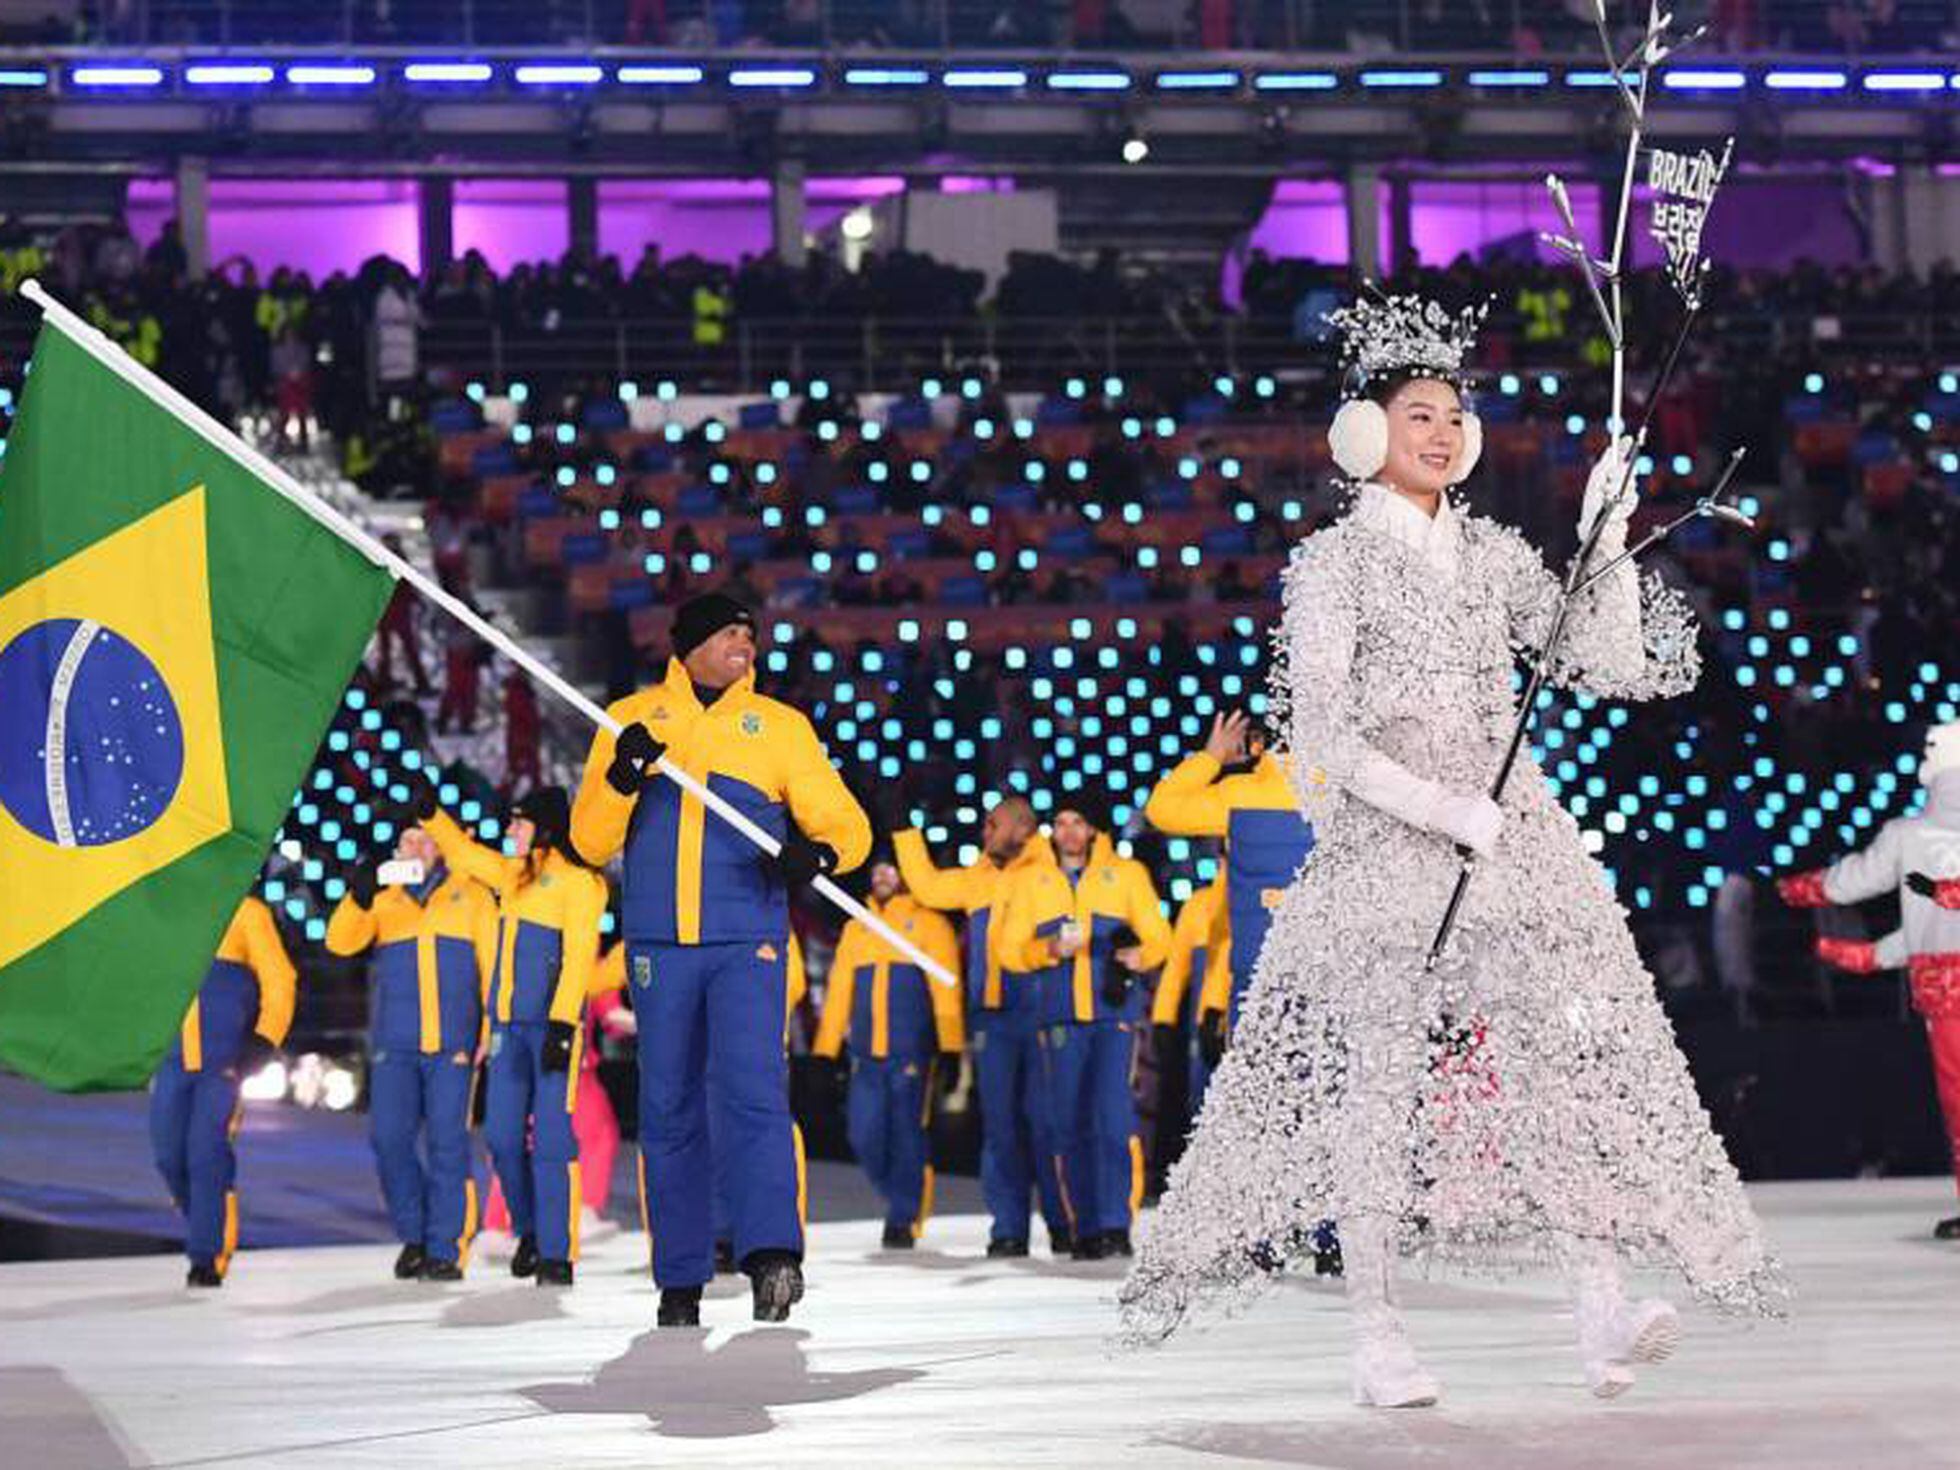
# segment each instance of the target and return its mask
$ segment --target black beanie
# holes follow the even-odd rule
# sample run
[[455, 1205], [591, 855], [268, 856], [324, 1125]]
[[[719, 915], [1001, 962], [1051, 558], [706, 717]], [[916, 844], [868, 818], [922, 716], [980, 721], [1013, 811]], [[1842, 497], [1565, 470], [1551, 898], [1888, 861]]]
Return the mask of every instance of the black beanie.
[[536, 829], [535, 846], [564, 849], [568, 838], [570, 809], [567, 792], [557, 785], [546, 785], [535, 788], [512, 804], [511, 818], [531, 820]]
[[1108, 834], [1112, 832], [1112, 815], [1108, 801], [1102, 794], [1084, 787], [1072, 792], [1064, 792], [1056, 798], [1054, 809], [1056, 815], [1071, 811], [1076, 813], [1098, 832]]
[[711, 592], [692, 597], [680, 605], [673, 621], [671, 640], [673, 657], [683, 660], [709, 638], [724, 628], [734, 625], [746, 626], [753, 632], [756, 628], [755, 615], [744, 603], [723, 593]]

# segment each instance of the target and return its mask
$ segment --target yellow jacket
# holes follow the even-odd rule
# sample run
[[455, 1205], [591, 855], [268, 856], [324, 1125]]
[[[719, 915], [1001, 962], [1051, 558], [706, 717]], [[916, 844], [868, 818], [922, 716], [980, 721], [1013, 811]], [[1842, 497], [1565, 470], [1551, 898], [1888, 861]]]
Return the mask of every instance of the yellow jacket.
[[1001, 967], [989, 938], [1001, 891], [1015, 874], [1044, 862], [1054, 863], [1052, 848], [1046, 838], [1035, 834], [1005, 867], [998, 867], [984, 855], [964, 868], [941, 869], [932, 862], [922, 832], [910, 828], [893, 834], [894, 857], [910, 896], [928, 908], [967, 915], [964, 950], [968, 1010], [975, 1012], [1032, 1007], [1033, 987], [1020, 986], [1010, 995], [1003, 983]]
[[451, 869], [497, 893], [496, 942], [486, 1004], [492, 1024], [559, 1022], [575, 1025], [580, 1018], [596, 964], [600, 921], [606, 910], [608, 894], [604, 877], [552, 850], [540, 862], [508, 856], [473, 841], [446, 812], [439, 811], [424, 825]]
[[335, 908], [325, 940], [329, 952], [350, 957], [373, 947], [374, 1000], [371, 1043], [375, 1051], [473, 1052], [480, 1041], [484, 999], [496, 955], [497, 920], [495, 896], [478, 882], [439, 866], [416, 891], [393, 886], [380, 890], [371, 909], [361, 909], [349, 895]]
[[[1249, 980], [1276, 907], [1316, 844], [1310, 812], [1304, 812], [1287, 772], [1292, 756], [1265, 752], [1250, 771], [1221, 777], [1221, 766], [1215, 758], [1201, 751], [1185, 760], [1163, 777], [1144, 806], [1145, 818], [1166, 834], [1225, 839], [1225, 921], [1232, 939], [1233, 967], [1241, 986]], [[1314, 767], [1307, 772], [1310, 791], [1326, 790], [1325, 773]]]
[[[837, 1056], [848, 1030], [854, 1052], [862, 1058], [917, 1057], [965, 1049], [959, 989], [936, 984], [860, 920], [846, 924], [833, 957], [820, 1024], [811, 1050], [819, 1055]], [[884, 904], [867, 904], [876, 915], [910, 939], [930, 957], [956, 973], [959, 965], [958, 943], [951, 923], [903, 892]]]
[[[1033, 864], [1015, 873], [999, 901], [994, 941], [1001, 968], [1010, 972], [1038, 975], [1040, 1024], [1137, 1018], [1140, 988], [1133, 986], [1122, 1010], [1112, 1009], [1102, 996], [1098, 976], [1112, 955], [1116, 932], [1126, 925], [1136, 934], [1146, 971], [1162, 964], [1170, 953], [1172, 933], [1147, 870], [1136, 861], [1118, 856], [1107, 834], [1098, 834], [1077, 883], [1072, 884], [1058, 861]], [[1070, 961], [1052, 960], [1048, 945], [1069, 918], [1079, 924], [1087, 941]]]
[[1171, 946], [1153, 999], [1151, 1017], [1154, 1024], [1175, 1025], [1182, 1019], [1187, 995], [1194, 990], [1201, 996], [1210, 970], [1214, 938], [1224, 938], [1224, 883], [1222, 871], [1219, 877], [1185, 901], [1173, 926]]
[[177, 1049], [184, 1070], [223, 1069], [237, 1061], [247, 1036], [255, 1032], [276, 1048], [285, 1041], [295, 1010], [297, 973], [285, 950], [270, 908], [254, 895], [244, 899], [228, 925], [210, 969], [181, 1025]]
[[[605, 780], [617, 741], [603, 728], [594, 739], [570, 822], [573, 847], [596, 868], [624, 850], [623, 933], [629, 941], [698, 944], [779, 940], [789, 929], [787, 896], [759, 849], [671, 780], [661, 776], [636, 796], [622, 796]], [[779, 840], [791, 824], [837, 852], [839, 873], [861, 865], [872, 845], [869, 821], [833, 767], [816, 733], [802, 713], [756, 692], [751, 673], [704, 710], [682, 663], [671, 660], [665, 680], [618, 701], [608, 711], [622, 725], [644, 723], [667, 748], [667, 759], [702, 782]]]

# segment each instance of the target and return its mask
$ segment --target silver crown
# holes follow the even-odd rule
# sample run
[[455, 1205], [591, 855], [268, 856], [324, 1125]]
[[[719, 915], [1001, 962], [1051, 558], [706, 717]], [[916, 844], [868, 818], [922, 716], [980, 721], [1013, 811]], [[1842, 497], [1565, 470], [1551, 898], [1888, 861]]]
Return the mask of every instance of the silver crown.
[[1478, 332], [1489, 309], [1488, 301], [1452, 314], [1437, 302], [1409, 294], [1362, 299], [1327, 314], [1326, 321], [1342, 334], [1341, 360], [1349, 375], [1349, 393], [1357, 393], [1371, 378], [1416, 369], [1462, 387], [1469, 377], [1463, 363], [1475, 345]]

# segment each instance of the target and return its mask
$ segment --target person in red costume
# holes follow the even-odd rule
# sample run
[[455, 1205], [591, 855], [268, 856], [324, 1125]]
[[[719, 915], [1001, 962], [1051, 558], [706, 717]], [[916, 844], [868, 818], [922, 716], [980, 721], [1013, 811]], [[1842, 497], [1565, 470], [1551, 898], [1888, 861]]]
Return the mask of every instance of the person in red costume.
[[[1862, 902], [1897, 889], [1901, 908], [1901, 927], [1873, 942], [1821, 936], [1814, 945], [1820, 960], [1859, 975], [1900, 968], [1908, 970], [1914, 1007], [1925, 1021], [1938, 1094], [1959, 1186], [1960, 1182], [1960, 721], [1931, 729], [1918, 775], [1928, 794], [1922, 812], [1887, 823], [1870, 846], [1827, 867], [1778, 879], [1778, 893], [1790, 906], [1810, 908]], [[1960, 1240], [1960, 1214], [1938, 1222], [1934, 1234], [1942, 1240]]]

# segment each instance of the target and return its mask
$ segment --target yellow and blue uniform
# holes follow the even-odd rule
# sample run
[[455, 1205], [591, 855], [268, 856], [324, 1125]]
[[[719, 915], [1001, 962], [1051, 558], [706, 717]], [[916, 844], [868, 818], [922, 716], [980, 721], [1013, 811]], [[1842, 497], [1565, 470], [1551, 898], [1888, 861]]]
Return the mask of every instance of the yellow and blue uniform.
[[1152, 1002], [1152, 1024], [1184, 1028], [1188, 1054], [1188, 1114], [1195, 1119], [1209, 1084], [1211, 1069], [1204, 1059], [1198, 1036], [1200, 1020], [1222, 981], [1225, 993], [1229, 991], [1229, 942], [1227, 937], [1224, 874], [1186, 900], [1173, 925], [1171, 947]]
[[[833, 957], [821, 1022], [812, 1049], [817, 1055], [837, 1057], [848, 1032], [852, 1056], [847, 1122], [853, 1152], [887, 1205], [886, 1228], [907, 1230], [916, 1239], [931, 1214], [934, 1182], [929, 1139], [937, 1057], [964, 1050], [960, 990], [931, 982], [926, 973], [856, 919], [845, 926]], [[871, 902], [871, 911], [951, 972], [958, 973], [960, 945], [950, 922], [902, 892], [882, 904]]]
[[295, 1009], [296, 973], [279, 936], [271, 911], [257, 897], [247, 897], [231, 919], [211, 966], [151, 1087], [150, 1128], [154, 1158], [174, 1201], [187, 1218], [186, 1252], [192, 1262], [223, 1275], [236, 1248], [238, 1225], [233, 1139], [238, 1121], [240, 1074], [249, 1038], [255, 1033], [274, 1048], [284, 1043]]
[[982, 1117], [980, 1172], [983, 1195], [992, 1218], [991, 1240], [1028, 1240], [1031, 1192], [1037, 1193], [1052, 1239], [1066, 1239], [1068, 1228], [1048, 1125], [1038, 1045], [1037, 988], [1028, 976], [1005, 973], [991, 941], [993, 922], [1004, 886], [1026, 868], [1055, 861], [1047, 839], [1034, 835], [1003, 868], [984, 856], [961, 869], [940, 869], [932, 863], [922, 833], [911, 828], [893, 834], [896, 863], [910, 896], [928, 908], [965, 914], [966, 1011]]
[[[1165, 962], [1173, 937], [1148, 873], [1140, 863], [1117, 855], [1108, 835], [1097, 834], [1084, 868], [1072, 874], [1058, 863], [1035, 864], [1017, 875], [1002, 897], [995, 939], [1004, 968], [1033, 976], [1039, 992], [1040, 1042], [1050, 1129], [1067, 1210], [1077, 1238], [1128, 1231], [1143, 1197], [1144, 1163], [1133, 1084], [1143, 1012], [1142, 986], [1130, 983], [1120, 1004], [1111, 1003], [1102, 986], [1124, 929], [1134, 934], [1144, 972]], [[1079, 925], [1084, 942], [1073, 958], [1052, 960], [1047, 946], [1069, 919]]]
[[334, 954], [350, 957], [371, 949], [370, 1128], [382, 1190], [399, 1241], [422, 1247], [430, 1259], [463, 1265], [477, 1225], [477, 1197], [470, 1166], [469, 1111], [475, 1054], [481, 1039], [484, 993], [495, 954], [495, 899], [483, 885], [438, 864], [415, 889], [391, 886], [380, 891], [367, 909], [349, 895], [340, 902], [330, 920], [325, 945]]
[[1220, 838], [1225, 842], [1226, 913], [1230, 938], [1229, 1015], [1234, 1024], [1271, 923], [1272, 912], [1315, 846], [1312, 824], [1302, 813], [1280, 756], [1264, 752], [1248, 772], [1221, 775], [1223, 768], [1214, 756], [1201, 752], [1184, 760], [1160, 781], [1144, 807], [1145, 819], [1167, 835]]
[[[595, 974], [600, 923], [608, 902], [605, 878], [553, 850], [536, 859], [510, 857], [473, 842], [446, 813], [438, 812], [424, 824], [451, 869], [497, 894], [497, 920], [486, 1008], [489, 1027], [484, 1132], [516, 1234], [535, 1237], [540, 1255], [551, 1262], [577, 1259], [581, 1195], [577, 1138], [572, 1126], [584, 1038], [584, 1005]], [[542, 1061], [548, 1022], [575, 1027], [572, 1057], [563, 1074], [545, 1072]]]
[[[607, 780], [617, 740], [603, 728], [595, 737], [572, 816], [572, 846], [595, 867], [623, 853], [622, 922], [640, 1034], [640, 1147], [656, 1282], [664, 1289], [703, 1285], [713, 1277], [713, 1156], [726, 1144], [728, 1200], [738, 1260], [763, 1250], [803, 1253], [803, 1158], [789, 1110], [783, 1031], [787, 988], [788, 896], [765, 854], [676, 783], [660, 776], [635, 795], [622, 795]], [[666, 748], [666, 757], [780, 840], [791, 825], [836, 852], [840, 872], [859, 866], [870, 850], [870, 828], [803, 714], [755, 692], [752, 673], [703, 706], [682, 662], [673, 660], [664, 681], [618, 701], [608, 711], [621, 726], [643, 723]], [[718, 1115], [711, 1147], [707, 1117], [711, 1106]]]

